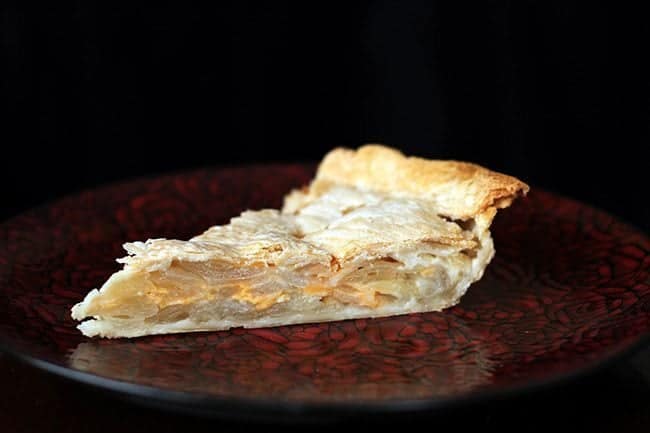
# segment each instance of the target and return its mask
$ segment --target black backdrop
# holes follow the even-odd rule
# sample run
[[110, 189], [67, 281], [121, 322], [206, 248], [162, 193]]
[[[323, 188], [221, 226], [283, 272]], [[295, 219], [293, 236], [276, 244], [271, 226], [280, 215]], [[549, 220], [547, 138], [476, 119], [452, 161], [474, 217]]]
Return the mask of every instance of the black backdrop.
[[34, 4], [9, 0], [3, 3], [3, 103], [7, 109], [2, 128], [2, 217], [66, 193], [118, 179], [193, 167], [259, 161], [316, 160], [331, 147], [381, 141], [421, 156], [472, 160], [516, 175], [531, 183], [598, 205], [648, 230], [647, 160], [650, 135], [650, 69], [646, 61], [650, 31], [645, 14], [613, 3], [552, 1], [500, 2], [413, 2], [359, 1], [342, 6], [327, 2], [219, 2], [202, 8], [187, 2], [87, 2]]

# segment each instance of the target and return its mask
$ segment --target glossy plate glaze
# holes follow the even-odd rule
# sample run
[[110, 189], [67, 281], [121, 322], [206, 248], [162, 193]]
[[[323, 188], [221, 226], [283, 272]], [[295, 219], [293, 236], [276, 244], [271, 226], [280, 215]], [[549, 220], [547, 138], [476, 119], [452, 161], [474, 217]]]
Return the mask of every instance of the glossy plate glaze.
[[320, 324], [110, 340], [84, 338], [69, 315], [70, 308], [120, 267], [114, 259], [123, 256], [122, 242], [157, 237], [188, 238], [249, 208], [279, 207], [287, 190], [307, 183], [313, 174], [311, 165], [274, 165], [199, 171], [129, 182], [81, 193], [24, 214], [0, 225], [0, 343], [5, 350], [39, 367], [147, 403], [196, 412], [245, 416], [282, 416], [426, 410], [538, 386], [588, 371], [640, 344], [650, 331], [650, 240], [644, 234], [591, 207], [539, 190], [498, 215], [493, 228], [497, 254], [482, 280], [471, 287], [459, 305], [443, 312]]

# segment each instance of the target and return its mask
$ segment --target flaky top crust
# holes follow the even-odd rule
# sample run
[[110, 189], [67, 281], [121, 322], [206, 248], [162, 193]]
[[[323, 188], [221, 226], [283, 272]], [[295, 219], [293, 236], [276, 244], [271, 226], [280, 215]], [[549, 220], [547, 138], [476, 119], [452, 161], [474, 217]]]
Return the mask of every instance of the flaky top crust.
[[[127, 267], [151, 272], [169, 267], [173, 261], [217, 261], [241, 265], [245, 263], [265, 263], [293, 267], [309, 262], [329, 266], [333, 257], [339, 262], [388, 254], [394, 250], [414, 248], [424, 242], [430, 248], [459, 250], [476, 248], [474, 237], [485, 238], [496, 209], [508, 206], [514, 198], [527, 192], [528, 186], [515, 178], [494, 172], [474, 164], [452, 161], [437, 161], [406, 157], [396, 150], [378, 145], [366, 145], [356, 151], [340, 148], [328, 153], [319, 167], [316, 177], [308, 188], [294, 191], [286, 196], [283, 211], [271, 210], [247, 211], [224, 226], [215, 226], [188, 241], [160, 239], [124, 244], [130, 256], [120, 259]], [[451, 220], [473, 220], [473, 229], [468, 231]]]
[[320, 164], [316, 177], [312, 183], [307, 194], [291, 194], [285, 201], [285, 211], [295, 211], [328, 190], [335, 185], [347, 185], [363, 190], [370, 190], [400, 197], [410, 197], [432, 201], [439, 213], [452, 219], [465, 220], [484, 214], [493, 214], [495, 209], [508, 207], [516, 197], [527, 194], [529, 186], [513, 177], [492, 171], [478, 165], [466, 162], [435, 160], [428, 160], [416, 157], [407, 157], [397, 150], [381, 145], [372, 144], [363, 146], [356, 150], [337, 148], [328, 153]]

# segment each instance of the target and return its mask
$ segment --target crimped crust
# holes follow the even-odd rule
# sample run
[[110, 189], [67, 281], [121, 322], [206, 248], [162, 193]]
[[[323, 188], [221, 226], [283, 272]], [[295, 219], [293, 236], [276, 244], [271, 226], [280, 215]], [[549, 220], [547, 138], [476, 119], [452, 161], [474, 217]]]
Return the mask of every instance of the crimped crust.
[[401, 152], [385, 146], [373, 144], [363, 146], [356, 150], [337, 148], [326, 155], [318, 169], [317, 175], [305, 197], [295, 193], [289, 196], [285, 202], [285, 211], [298, 209], [319, 196], [334, 185], [347, 185], [363, 190], [370, 190], [403, 197], [431, 200], [440, 214], [456, 220], [466, 220], [485, 213], [494, 214], [489, 210], [508, 207], [515, 198], [528, 192], [529, 186], [513, 177], [492, 171], [475, 164], [455, 161], [427, 160], [416, 157], [405, 157]]

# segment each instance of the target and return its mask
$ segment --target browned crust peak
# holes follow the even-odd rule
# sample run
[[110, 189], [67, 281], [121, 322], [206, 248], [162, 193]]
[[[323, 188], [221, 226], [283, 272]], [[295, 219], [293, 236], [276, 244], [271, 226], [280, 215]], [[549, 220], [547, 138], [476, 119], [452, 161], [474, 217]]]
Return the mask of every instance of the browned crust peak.
[[486, 212], [491, 208], [503, 208], [509, 206], [516, 197], [524, 195], [529, 191], [529, 185], [511, 176], [495, 172], [475, 164], [456, 161], [431, 160], [415, 157], [407, 157], [397, 150], [381, 145], [371, 144], [362, 146], [357, 151], [340, 147], [328, 153], [319, 166], [317, 175], [311, 186], [311, 194], [329, 189], [333, 184], [354, 186], [358, 188], [383, 192], [403, 196], [433, 200], [443, 215], [456, 219], [467, 219]]

